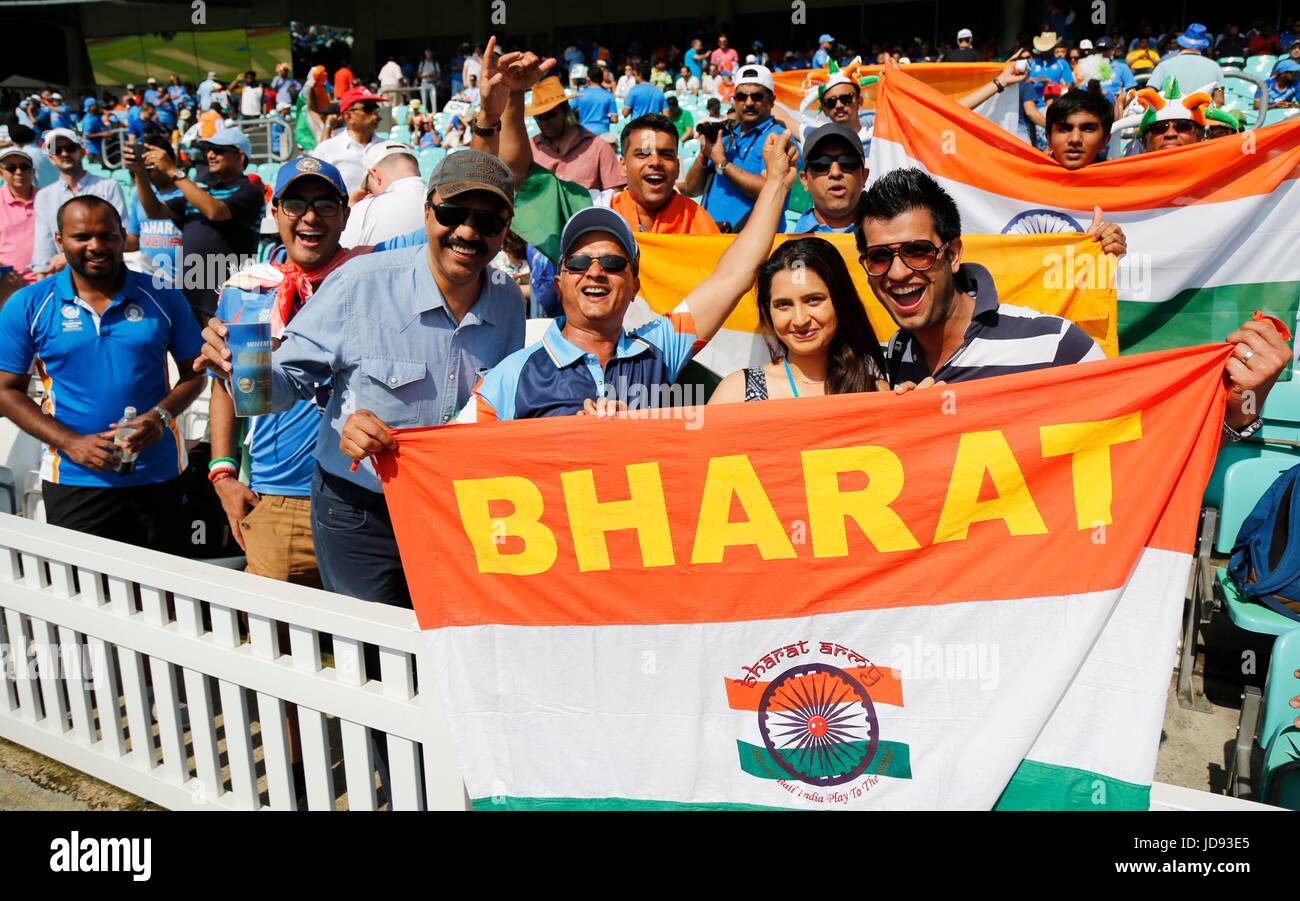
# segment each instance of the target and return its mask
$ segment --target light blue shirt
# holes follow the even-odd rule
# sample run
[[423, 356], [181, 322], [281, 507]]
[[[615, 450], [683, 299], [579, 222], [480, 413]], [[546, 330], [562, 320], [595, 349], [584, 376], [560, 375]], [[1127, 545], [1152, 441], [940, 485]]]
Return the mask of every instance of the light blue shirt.
[[457, 324], [440, 293], [427, 260], [425, 245], [357, 257], [332, 274], [288, 326], [272, 361], [272, 400], [274, 411], [286, 410], [300, 399], [314, 398], [325, 410], [316, 444], [316, 460], [326, 472], [378, 493], [383, 489], [369, 459], [350, 473], [351, 461], [339, 448], [341, 430], [350, 413], [367, 408], [389, 426], [405, 428], [445, 424], [465, 405], [478, 378], [524, 344], [525, 306], [519, 288], [512, 279], [486, 278], [477, 302]]
[[810, 209], [804, 212], [789, 233], [796, 234], [841, 233], [852, 233], [854, 226], [850, 225], [840, 228], [833, 228], [817, 219], [814, 209]]
[[35, 203], [35, 234], [31, 267], [33, 271], [48, 272], [50, 259], [58, 253], [55, 237], [57, 226], [57, 212], [64, 203], [75, 196], [94, 195], [105, 199], [116, 208], [125, 226], [127, 211], [122, 191], [114, 181], [86, 173], [81, 178], [74, 192], [63, 178], [38, 191]]
[[1213, 82], [1221, 83], [1223, 79], [1222, 67], [1212, 59], [1200, 54], [1180, 52], [1161, 61], [1152, 72], [1147, 84], [1162, 92], [1167, 79], [1171, 76], [1177, 79], [1180, 91], [1184, 96], [1200, 89]]

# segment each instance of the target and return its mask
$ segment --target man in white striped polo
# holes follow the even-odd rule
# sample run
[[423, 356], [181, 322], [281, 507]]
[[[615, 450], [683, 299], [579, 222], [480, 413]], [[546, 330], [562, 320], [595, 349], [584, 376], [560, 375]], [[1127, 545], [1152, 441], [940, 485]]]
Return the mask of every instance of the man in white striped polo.
[[[895, 170], [880, 178], [866, 193], [858, 209], [855, 230], [856, 247], [873, 292], [900, 327], [886, 348], [887, 377], [898, 392], [937, 383], [957, 382], [1103, 359], [1103, 351], [1081, 328], [1065, 319], [999, 301], [993, 278], [983, 266], [962, 262], [961, 221], [955, 202], [934, 179], [917, 168]], [[1231, 387], [1223, 431], [1226, 439], [1234, 442], [1252, 434], [1263, 424], [1257, 413], [1271, 387], [1292, 357], [1283, 336], [1266, 321], [1249, 321], [1225, 338], [1235, 346], [1224, 372]], [[1099, 208], [1089, 232], [1101, 242], [1103, 252], [1122, 254], [1126, 247], [1119, 226], [1102, 221]]]

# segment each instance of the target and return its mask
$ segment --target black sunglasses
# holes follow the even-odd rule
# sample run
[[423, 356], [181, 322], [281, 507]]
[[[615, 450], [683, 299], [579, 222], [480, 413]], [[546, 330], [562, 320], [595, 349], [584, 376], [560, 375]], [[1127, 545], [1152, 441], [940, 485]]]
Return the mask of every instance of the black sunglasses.
[[756, 92], [736, 92], [733, 96], [734, 101], [738, 104], [749, 102], [757, 103], [762, 101], [766, 96], [764, 91]]
[[593, 261], [599, 262], [602, 270], [610, 273], [623, 271], [630, 265], [627, 257], [616, 255], [609, 255], [593, 256], [585, 254], [574, 254], [564, 259], [564, 268], [571, 273], [585, 273], [590, 267]]
[[504, 230], [508, 222], [506, 218], [494, 212], [482, 210], [475, 210], [450, 201], [430, 205], [439, 224], [448, 228], [456, 228], [471, 219], [475, 230], [485, 237], [495, 237]]
[[825, 108], [833, 108], [842, 105], [850, 107], [856, 98], [856, 94], [852, 92], [826, 96], [821, 99], [821, 105]]
[[923, 272], [934, 268], [941, 254], [948, 246], [947, 242], [938, 248], [928, 240], [914, 240], [892, 245], [876, 245], [868, 247], [860, 260], [869, 276], [881, 276], [888, 272], [895, 257], [901, 258], [904, 264], [914, 271]]
[[340, 215], [343, 207], [342, 203], [338, 198], [322, 197], [309, 202], [303, 198], [284, 198], [279, 203], [281, 210], [291, 218], [297, 219], [305, 216], [309, 207], [315, 211], [317, 215], [323, 218], [334, 218]]
[[377, 113], [379, 110], [379, 104], [372, 102], [361, 102], [354, 105], [348, 109], [357, 108], [366, 113]]
[[862, 159], [855, 155], [849, 154], [842, 155], [823, 155], [809, 158], [806, 162], [806, 170], [810, 173], [816, 175], [822, 175], [829, 172], [833, 163], [838, 163], [842, 172], [849, 173], [856, 172], [862, 169], [864, 165]]
[[1179, 120], [1168, 120], [1161, 122], [1152, 123], [1145, 131], [1145, 135], [1158, 134], [1163, 134], [1167, 132], [1168, 128], [1172, 125], [1178, 134], [1185, 135], [1193, 133], [1197, 124], [1191, 120], [1177, 119]]
[[53, 150], [53, 155], [63, 155], [74, 154], [81, 150], [79, 145], [65, 143], [56, 145]]
[[2, 168], [7, 172], [11, 173], [33, 171], [33, 166], [24, 163], [22, 164], [5, 164]]

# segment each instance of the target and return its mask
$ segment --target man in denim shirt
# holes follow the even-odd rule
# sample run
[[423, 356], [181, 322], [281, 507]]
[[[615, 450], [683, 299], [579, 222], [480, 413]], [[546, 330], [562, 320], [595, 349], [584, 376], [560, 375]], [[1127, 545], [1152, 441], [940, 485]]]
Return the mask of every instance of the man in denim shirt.
[[[408, 607], [412, 606], [380, 481], [369, 459], [355, 467], [344, 451], [369, 435], [392, 447], [386, 426], [406, 428], [444, 424], [464, 406], [478, 377], [524, 344], [525, 305], [518, 287], [510, 278], [494, 279], [485, 270], [499, 250], [513, 214], [513, 177], [503, 163], [483, 152], [467, 150], [448, 156], [430, 178], [425, 217], [428, 244], [360, 257], [333, 273], [287, 328], [272, 363], [273, 408], [278, 412], [301, 398], [314, 398], [325, 410], [316, 446], [317, 467], [312, 490], [313, 537], [324, 588], [372, 601]], [[214, 318], [205, 331], [204, 363], [224, 378], [230, 374], [224, 324]]]

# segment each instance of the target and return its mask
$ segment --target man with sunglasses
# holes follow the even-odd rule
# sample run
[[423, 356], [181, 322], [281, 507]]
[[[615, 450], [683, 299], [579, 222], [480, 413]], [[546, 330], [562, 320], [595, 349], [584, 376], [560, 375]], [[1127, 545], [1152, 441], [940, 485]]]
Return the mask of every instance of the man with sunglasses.
[[194, 182], [163, 147], [141, 145], [133, 156], [131, 166], [160, 169], [179, 192], [164, 203], [150, 190], [136, 190], [143, 210], [150, 219], [171, 219], [181, 230], [183, 255], [176, 277], [201, 324], [215, 312], [220, 288], [227, 274], [215, 279], [213, 260], [245, 259], [256, 254], [265, 202], [261, 188], [249, 180], [244, 171], [252, 152], [250, 139], [238, 128], [225, 128], [196, 145], [206, 156], [207, 174], [202, 185]]
[[708, 140], [702, 135], [699, 155], [685, 178], [686, 193], [693, 196], [704, 192], [703, 207], [724, 231], [737, 231], [745, 223], [765, 183], [764, 168], [764, 150], [768, 136], [781, 132], [783, 126], [771, 115], [776, 93], [772, 73], [765, 66], [745, 65], [738, 69], [734, 99], [740, 125], [729, 136], [719, 134], [715, 140]]
[[43, 148], [47, 156], [59, 170], [59, 180], [39, 191], [34, 207], [35, 215], [34, 238], [30, 268], [42, 276], [61, 271], [66, 265], [66, 256], [58, 250], [55, 240], [57, 229], [57, 213], [64, 203], [76, 196], [92, 195], [106, 199], [124, 218], [126, 209], [123, 193], [115, 182], [86, 172], [83, 165], [85, 152], [80, 139], [73, 131], [65, 128], [56, 128], [44, 133]]
[[540, 132], [530, 140], [533, 160], [562, 180], [576, 183], [590, 190], [620, 189], [626, 182], [619, 166], [617, 157], [609, 143], [577, 123], [559, 78], [551, 76], [538, 81], [532, 89], [532, 104], [525, 109], [526, 115], [532, 116]]
[[803, 170], [799, 178], [813, 201], [813, 207], [805, 212], [792, 229], [793, 234], [804, 234], [852, 231], [855, 223], [854, 212], [866, 181], [867, 167], [858, 135], [843, 124], [831, 121], [815, 129], [804, 141]]
[[[850, 78], [833, 59], [828, 66], [828, 76], [825, 83], [813, 87], [805, 97], [803, 108], [815, 103], [828, 121], [846, 126], [857, 134], [864, 158], [869, 157], [871, 137], [873, 132], [872, 125], [863, 123], [861, 116], [861, 92], [863, 88], [879, 80], [874, 76]], [[806, 149], [806, 141], [818, 127], [802, 124], [779, 109], [773, 108], [773, 115], [792, 132]], [[856, 66], [861, 61], [855, 58], [849, 66]]]
[[[380, 481], [367, 456], [394, 445], [387, 428], [439, 425], [448, 422], [467, 401], [474, 380], [523, 345], [525, 303], [513, 279], [488, 277], [488, 265], [499, 251], [515, 210], [513, 174], [499, 159], [469, 148], [447, 156], [430, 177], [425, 215], [427, 244], [360, 256], [337, 270], [291, 320], [272, 358], [272, 405], [284, 411], [301, 399], [314, 399], [325, 408], [316, 442], [312, 497], [312, 532], [324, 588], [370, 601], [410, 607], [410, 599]], [[224, 322], [214, 318], [204, 331], [203, 365], [227, 379], [232, 369]], [[319, 247], [324, 237], [308, 235]]]
[[473, 400], [456, 419], [461, 423], [587, 414], [602, 416], [618, 409], [644, 409], [660, 405], [661, 392], [671, 385], [687, 362], [715, 335], [745, 293], [752, 287], [756, 271], [770, 250], [795, 173], [796, 151], [785, 134], [771, 133], [764, 141], [765, 181], [747, 225], [726, 250], [713, 273], [686, 296], [671, 316], [660, 316], [629, 333], [622, 327], [628, 308], [639, 292], [639, 249], [631, 227], [616, 211], [599, 207], [580, 209], [566, 223], [559, 242], [562, 267], [555, 280], [565, 315], [553, 321], [540, 342], [514, 353], [485, 375], [475, 387]]
[[336, 166], [343, 175], [351, 203], [356, 203], [366, 196], [364, 154], [370, 146], [381, 141], [375, 134], [380, 120], [380, 105], [385, 102], [383, 98], [361, 87], [347, 89], [339, 99], [339, 110], [346, 127], [341, 132], [320, 142], [313, 150], [314, 157]]
[[[209, 477], [227, 515], [234, 538], [246, 552], [247, 571], [270, 578], [321, 587], [321, 581], [313, 546], [310, 503], [317, 437], [321, 430], [321, 411], [311, 399], [298, 399], [288, 409], [255, 417], [250, 422], [250, 479], [247, 487], [237, 478], [240, 424], [224, 379], [212, 392], [209, 407], [212, 454]], [[340, 238], [349, 217], [346, 186], [337, 167], [310, 156], [301, 156], [280, 167], [271, 207], [285, 255], [281, 262], [256, 264], [234, 275], [222, 289], [216, 318], [231, 324], [270, 322], [275, 344], [328, 276], [350, 258], [370, 248], [350, 252], [340, 247]]]
[[0, 302], [20, 288], [37, 280], [41, 276], [29, 268], [35, 233], [35, 199], [38, 192], [35, 186], [35, 161], [30, 152], [19, 146], [0, 148], [0, 221], [0, 269], [8, 269], [9, 273], [0, 279]]
[[[983, 265], [962, 262], [961, 220], [955, 202], [932, 177], [918, 169], [897, 169], [877, 180], [864, 196], [855, 233], [857, 248], [872, 291], [900, 327], [886, 348], [886, 373], [898, 393], [935, 382], [958, 382], [1104, 359], [1104, 352], [1086, 333], [1068, 320], [999, 301], [996, 285]], [[1225, 338], [1235, 349], [1224, 370], [1230, 390], [1223, 432], [1226, 441], [1239, 441], [1258, 430], [1263, 421], [1255, 413], [1292, 355], [1280, 333], [1268, 322], [1249, 321]]]

